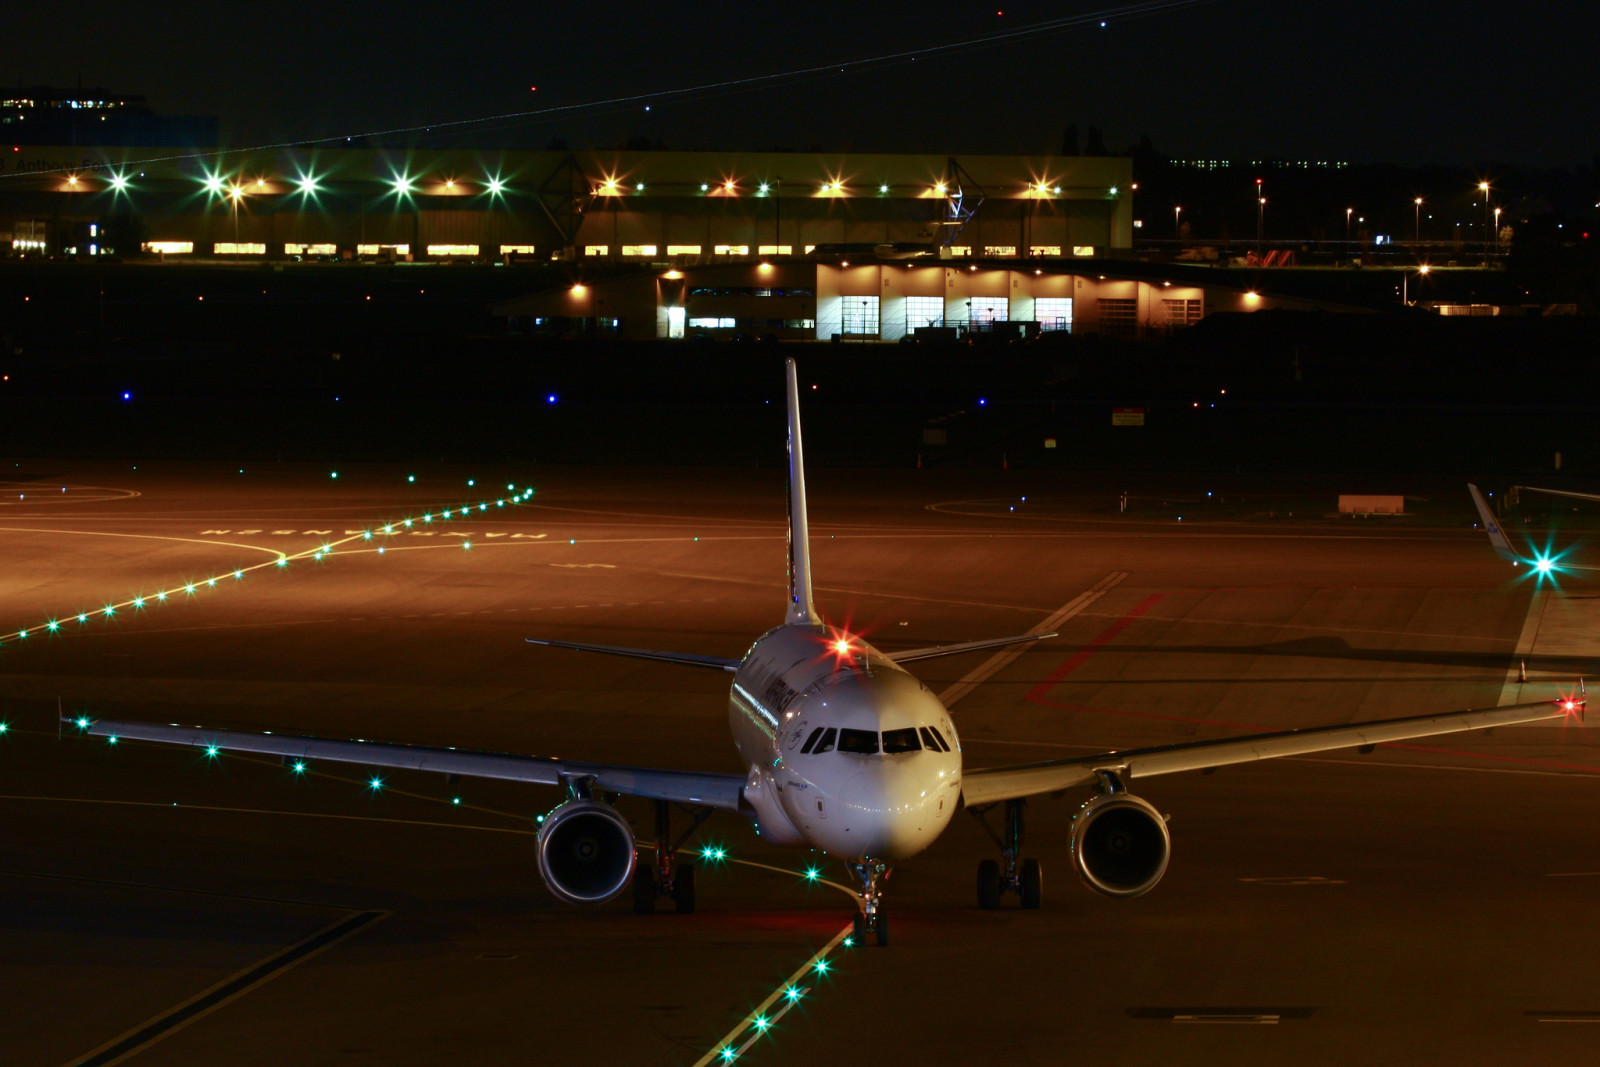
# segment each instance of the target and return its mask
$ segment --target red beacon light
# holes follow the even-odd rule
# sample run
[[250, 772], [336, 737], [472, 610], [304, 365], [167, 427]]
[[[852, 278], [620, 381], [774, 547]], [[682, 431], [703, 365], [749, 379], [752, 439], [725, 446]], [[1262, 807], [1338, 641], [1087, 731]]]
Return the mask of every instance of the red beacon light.
[[859, 650], [851, 634], [844, 630], [835, 630], [831, 629], [825, 645], [827, 652], [834, 657], [836, 668], [852, 663]]

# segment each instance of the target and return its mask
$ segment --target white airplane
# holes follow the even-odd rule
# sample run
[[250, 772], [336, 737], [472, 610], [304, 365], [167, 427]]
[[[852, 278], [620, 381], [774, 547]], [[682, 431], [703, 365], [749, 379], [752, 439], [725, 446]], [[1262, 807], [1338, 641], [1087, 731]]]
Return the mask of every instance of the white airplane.
[[[1478, 486], [1469, 482], [1468, 488], [1481, 522], [1497, 555], [1516, 566], [1526, 566], [1542, 577], [1553, 573], [1596, 572], [1600, 567], [1573, 563], [1560, 558], [1565, 553], [1535, 552], [1527, 556], [1520, 555], [1512, 547], [1500, 522], [1494, 515]], [[1600, 501], [1600, 495], [1585, 494], [1565, 491], [1538, 489], [1534, 491], [1578, 499]]]
[[[796, 368], [787, 362], [789, 478], [789, 594], [785, 621], [756, 639], [742, 659], [533, 639], [535, 643], [731, 672], [729, 722], [744, 774], [700, 773], [485, 752], [106, 720], [75, 720], [90, 734], [281, 756], [287, 761], [327, 760], [561, 786], [567, 795], [541, 822], [537, 842], [538, 871], [554, 896], [577, 905], [608, 901], [632, 887], [637, 911], [652, 911], [659, 897], [672, 897], [681, 912], [694, 909], [694, 867], [674, 862], [675, 851], [710, 813], [723, 809], [749, 818], [769, 843], [823, 850], [848, 864], [860, 887], [857, 938], [889, 943], [882, 888], [891, 865], [932, 845], [963, 805], [981, 819], [993, 806], [1004, 804], [999, 860], [984, 859], [977, 870], [978, 906], [998, 908], [1003, 892], [1017, 893], [1024, 908], [1038, 908], [1042, 894], [1040, 864], [1020, 857], [1025, 799], [1079, 789], [1088, 793], [1072, 822], [1069, 844], [1073, 867], [1090, 888], [1113, 897], [1136, 897], [1155, 887], [1168, 867], [1171, 843], [1165, 816], [1126, 789], [1129, 781], [1157, 775], [1579, 714], [1583, 700], [1564, 698], [1518, 705], [1177, 744], [1001, 767], [967, 769], [952, 716], [935, 695], [904, 668], [908, 662], [1054, 637], [1040, 633], [883, 653], [858, 636], [828, 626], [813, 606]], [[655, 800], [654, 863], [640, 864], [634, 828], [605, 798], [613, 793]], [[690, 810], [690, 830], [674, 840], [668, 823], [673, 804]]]

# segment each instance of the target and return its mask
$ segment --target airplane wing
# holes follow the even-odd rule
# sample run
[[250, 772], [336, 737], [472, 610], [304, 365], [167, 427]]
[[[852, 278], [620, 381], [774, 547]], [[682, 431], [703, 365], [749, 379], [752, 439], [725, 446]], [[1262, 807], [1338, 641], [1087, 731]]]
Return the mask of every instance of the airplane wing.
[[940, 645], [886, 653], [888, 659], [900, 664], [987, 648], [1000, 647], [1051, 638], [1058, 636], [1057, 632], [1043, 632], [945, 645]]
[[735, 672], [742, 660], [692, 654], [604, 645], [579, 643], [545, 639], [527, 638], [526, 643], [553, 647], [600, 653]]
[[1139, 749], [1005, 767], [963, 771], [963, 801], [969, 806], [1061, 791], [1096, 781], [1100, 772], [1113, 772], [1124, 780], [1396, 741], [1581, 714], [1584, 706], [1583, 700], [1565, 698], [1532, 703], [1260, 734]]
[[[84, 731], [90, 735], [192, 746], [208, 750], [257, 753], [297, 760], [353, 763], [371, 767], [419, 770], [470, 777], [500, 779], [559, 786], [570, 780], [587, 779], [592, 790], [740, 811], [745, 781], [743, 775], [691, 772], [610, 765], [553, 758], [353, 740], [342, 740], [103, 719], [90, 722]], [[67, 725], [82, 725], [79, 719], [65, 719]]]

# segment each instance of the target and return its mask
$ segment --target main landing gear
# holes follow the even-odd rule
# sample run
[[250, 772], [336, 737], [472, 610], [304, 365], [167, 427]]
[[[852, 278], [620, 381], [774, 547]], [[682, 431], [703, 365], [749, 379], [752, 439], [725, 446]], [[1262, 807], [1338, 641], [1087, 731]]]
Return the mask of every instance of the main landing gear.
[[1001, 849], [1001, 862], [988, 858], [979, 863], [977, 875], [977, 896], [979, 909], [991, 910], [1000, 908], [1002, 895], [1008, 892], [1018, 894], [1022, 908], [1032, 910], [1040, 907], [1042, 900], [1042, 872], [1039, 862], [1033, 859], [1019, 860], [1023, 837], [1025, 799], [1013, 799], [1004, 802], [1004, 819], [1003, 836], [989, 825], [985, 817], [994, 804], [967, 809]]
[[870, 937], [875, 939], [878, 946], [887, 947], [889, 940], [887, 918], [882, 909], [882, 885], [892, 872], [887, 864], [867, 858], [861, 862], [847, 864], [860, 884], [861, 910], [853, 917], [853, 933], [855, 945], [865, 945]]
[[688, 861], [676, 862], [676, 853], [713, 812], [712, 808], [685, 808], [691, 819], [689, 827], [674, 841], [671, 836], [670, 825], [671, 805], [668, 801], [656, 800], [655, 807], [654, 858], [652, 863], [636, 862], [633, 879], [633, 900], [635, 914], [653, 914], [658, 899], [669, 898], [674, 901], [676, 913], [693, 914], [696, 905], [694, 864]]

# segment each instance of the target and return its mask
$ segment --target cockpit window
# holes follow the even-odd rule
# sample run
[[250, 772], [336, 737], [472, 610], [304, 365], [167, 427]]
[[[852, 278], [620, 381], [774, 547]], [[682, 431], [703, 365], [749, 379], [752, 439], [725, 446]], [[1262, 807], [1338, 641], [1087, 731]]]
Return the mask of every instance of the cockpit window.
[[844, 728], [839, 730], [838, 747], [839, 751], [860, 754], [874, 754], [878, 752], [878, 734], [874, 731]]
[[832, 751], [835, 745], [836, 732], [835, 728], [830, 727], [825, 729], [821, 738], [812, 751], [814, 753], [821, 753]]
[[817, 727], [812, 731], [801, 749], [802, 754], [808, 754], [812, 752], [814, 747], [824, 731], [824, 727]]
[[900, 729], [886, 730], [882, 732], [882, 749], [885, 754], [900, 753], [919, 750], [921, 746], [918, 739], [917, 729], [913, 727]]
[[936, 729], [928, 726], [919, 727], [925, 747], [934, 751], [949, 752], [950, 748]]

